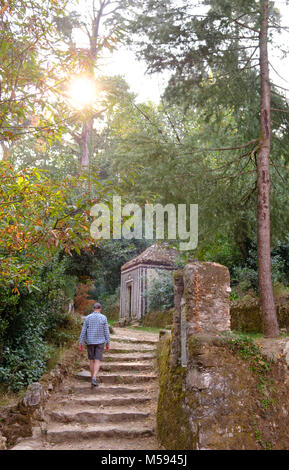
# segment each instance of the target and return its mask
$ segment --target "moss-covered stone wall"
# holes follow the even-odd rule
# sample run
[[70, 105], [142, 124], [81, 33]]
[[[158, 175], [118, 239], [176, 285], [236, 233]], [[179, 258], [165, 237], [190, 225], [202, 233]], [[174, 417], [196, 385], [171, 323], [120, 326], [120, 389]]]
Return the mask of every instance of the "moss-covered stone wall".
[[[243, 332], [263, 333], [263, 324], [259, 301], [258, 298], [249, 296], [242, 299], [231, 301], [230, 309], [231, 321], [231, 329]], [[289, 300], [288, 296], [283, 298], [279, 298], [275, 300], [279, 328], [289, 332]]]
[[160, 389], [157, 419], [157, 429], [160, 442], [168, 450], [208, 449], [212, 450], [283, 449], [288, 449], [289, 441], [288, 433], [289, 385], [288, 367], [280, 357], [276, 363], [270, 363], [260, 352], [256, 345], [234, 336], [221, 337], [216, 335], [200, 333], [189, 337], [187, 345], [188, 355], [187, 368], [170, 366], [170, 354], [171, 338], [162, 340], [159, 353], [159, 373]]
[[142, 322], [143, 326], [164, 328], [172, 325], [173, 319], [173, 309], [167, 309], [169, 310], [160, 311], [156, 311], [148, 312], [144, 317]]
[[168, 449], [172, 450], [185, 449], [195, 449], [196, 434], [191, 427], [189, 421], [189, 415], [183, 406], [186, 393], [184, 389], [185, 371], [181, 366], [170, 368], [170, 356], [171, 338], [166, 338], [160, 342], [159, 349], [159, 377], [160, 391], [158, 400], [157, 427], [158, 438], [162, 444]]

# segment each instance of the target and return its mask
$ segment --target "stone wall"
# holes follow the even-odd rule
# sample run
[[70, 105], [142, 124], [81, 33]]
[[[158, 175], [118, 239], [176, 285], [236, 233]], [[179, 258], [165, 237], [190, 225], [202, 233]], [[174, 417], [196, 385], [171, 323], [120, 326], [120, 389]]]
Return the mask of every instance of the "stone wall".
[[[242, 299], [231, 301], [230, 309], [231, 319], [231, 329], [244, 332], [263, 333], [263, 323], [259, 299], [257, 297], [247, 296]], [[275, 304], [279, 327], [281, 331], [289, 333], [289, 299], [287, 295], [283, 297], [275, 298]]]
[[[167, 449], [175, 450], [268, 449], [288, 449], [289, 441], [288, 435], [289, 385], [288, 365], [289, 359], [289, 341], [276, 339], [258, 346], [250, 340], [241, 339], [229, 331], [229, 280], [227, 268], [214, 263], [189, 263], [184, 270], [175, 274], [175, 298], [174, 321], [171, 336], [160, 341], [159, 358], [159, 374], [160, 388], [157, 418], [157, 431], [160, 442]], [[185, 319], [185, 359], [183, 345], [184, 321]], [[274, 355], [270, 354], [274, 348]]]

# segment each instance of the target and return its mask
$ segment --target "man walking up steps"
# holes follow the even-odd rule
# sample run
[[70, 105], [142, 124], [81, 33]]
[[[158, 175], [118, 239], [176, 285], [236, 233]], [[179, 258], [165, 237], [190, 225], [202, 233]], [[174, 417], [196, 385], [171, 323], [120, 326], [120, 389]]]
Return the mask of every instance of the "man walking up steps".
[[96, 387], [99, 385], [96, 378], [99, 370], [103, 355], [104, 345], [106, 342], [106, 350], [109, 351], [110, 340], [110, 336], [108, 324], [106, 316], [101, 313], [101, 303], [94, 303], [94, 311], [85, 318], [79, 340], [80, 350], [83, 351], [83, 344], [86, 342], [88, 354], [88, 358], [90, 362], [91, 385]]

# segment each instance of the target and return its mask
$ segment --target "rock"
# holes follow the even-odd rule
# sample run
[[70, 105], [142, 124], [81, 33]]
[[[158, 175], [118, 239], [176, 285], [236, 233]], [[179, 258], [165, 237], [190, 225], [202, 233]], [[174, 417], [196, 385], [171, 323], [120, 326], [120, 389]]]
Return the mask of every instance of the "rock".
[[6, 444], [7, 439], [0, 433], [0, 450], [5, 450], [7, 449]]
[[261, 348], [262, 353], [268, 360], [272, 361], [276, 361], [286, 354], [285, 351], [287, 341], [285, 339], [279, 338], [260, 338], [255, 340], [256, 344]]
[[41, 405], [40, 408], [35, 410], [34, 414], [33, 415], [33, 419], [36, 420], [41, 421], [45, 421], [45, 417], [43, 408]]
[[36, 382], [29, 385], [22, 403], [24, 407], [33, 408], [40, 406], [42, 399], [43, 395], [43, 391], [42, 386], [40, 383]]

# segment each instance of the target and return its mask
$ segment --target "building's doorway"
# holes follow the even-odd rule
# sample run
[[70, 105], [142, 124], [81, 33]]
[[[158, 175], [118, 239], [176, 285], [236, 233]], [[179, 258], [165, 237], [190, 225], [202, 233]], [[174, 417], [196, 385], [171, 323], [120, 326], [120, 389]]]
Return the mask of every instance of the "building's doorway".
[[132, 284], [128, 284], [127, 287], [127, 307], [126, 309], [127, 315], [129, 319], [130, 320], [132, 316]]

